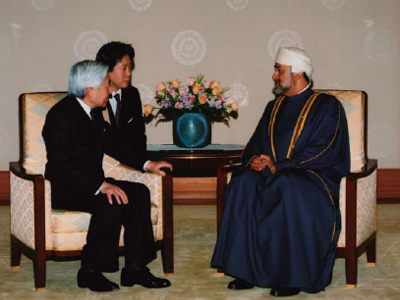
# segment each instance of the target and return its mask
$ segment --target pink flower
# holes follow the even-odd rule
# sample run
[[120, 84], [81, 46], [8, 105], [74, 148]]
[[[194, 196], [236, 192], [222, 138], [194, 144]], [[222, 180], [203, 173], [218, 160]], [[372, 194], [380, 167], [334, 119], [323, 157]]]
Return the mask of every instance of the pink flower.
[[162, 82], [159, 82], [156, 86], [157, 90], [160, 91], [164, 91], [166, 89], [166, 85]]
[[173, 89], [169, 89], [168, 92], [168, 94], [174, 97], [176, 94], [175, 90]]
[[194, 77], [189, 77], [187, 80], [187, 85], [189, 86], [193, 86], [193, 85], [195, 81]]
[[178, 101], [175, 105], [175, 108], [178, 109], [183, 109], [184, 107], [183, 103], [179, 102]]
[[214, 89], [216, 87], [220, 87], [220, 82], [217, 80], [215, 80], [211, 82], [210, 87]]
[[221, 103], [221, 104], [226, 102], [225, 98], [222, 96], [221, 95], [218, 99]]
[[195, 97], [194, 95], [190, 95], [188, 99], [190, 102], [194, 101]]
[[151, 114], [153, 112], [154, 108], [153, 106], [149, 104], [145, 104], [143, 107], [143, 112], [145, 116], [147, 116]]
[[211, 81], [209, 80], [203, 80], [203, 83], [202, 81], [204, 88], [209, 88], [211, 84]]

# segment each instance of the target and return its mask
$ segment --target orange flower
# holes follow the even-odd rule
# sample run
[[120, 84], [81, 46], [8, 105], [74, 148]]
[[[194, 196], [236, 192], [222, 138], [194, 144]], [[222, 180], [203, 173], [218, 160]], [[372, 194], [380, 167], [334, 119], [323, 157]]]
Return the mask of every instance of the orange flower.
[[205, 95], [201, 95], [198, 99], [199, 103], [203, 105], [204, 104], [208, 102], [208, 100], [206, 96]]
[[196, 82], [193, 86], [193, 90], [192, 88], [193, 94], [197, 95], [201, 89], [202, 88], [200, 84]]
[[178, 88], [180, 84], [180, 80], [179, 82], [178, 78], [174, 78], [176, 79], [171, 80], [170, 84], [171, 84], [173, 88]]
[[179, 90], [179, 95], [181, 95], [181, 96], [186, 93], [186, 91], [185, 87], [180, 87]]
[[234, 111], [238, 111], [238, 103], [236, 102], [232, 102], [230, 105], [230, 106], [233, 112]]
[[160, 91], [164, 91], [166, 89], [166, 85], [162, 82], [159, 82], [156, 86], [157, 90]]
[[220, 95], [222, 93], [222, 89], [218, 86], [215, 86], [212, 90], [212, 94], [215, 95]]
[[153, 106], [149, 104], [145, 104], [143, 107], [143, 112], [145, 116], [147, 116], [151, 114], [153, 112], [154, 108]]

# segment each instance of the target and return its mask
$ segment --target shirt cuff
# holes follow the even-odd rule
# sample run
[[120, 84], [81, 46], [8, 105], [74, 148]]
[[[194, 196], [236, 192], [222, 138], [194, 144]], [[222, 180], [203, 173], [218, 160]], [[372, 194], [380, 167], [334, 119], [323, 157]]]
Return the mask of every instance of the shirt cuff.
[[104, 184], [105, 181], [104, 181], [97, 191], [95, 193], [96, 196], [99, 194], [103, 184]]
[[150, 161], [151, 160], [147, 160], [144, 164], [143, 166], [143, 170], [146, 171], [150, 171], [146, 168], [147, 166]]

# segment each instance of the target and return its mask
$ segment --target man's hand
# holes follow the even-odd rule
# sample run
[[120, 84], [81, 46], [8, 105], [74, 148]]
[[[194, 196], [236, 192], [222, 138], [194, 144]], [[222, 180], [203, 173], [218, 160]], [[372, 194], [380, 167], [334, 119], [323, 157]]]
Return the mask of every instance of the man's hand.
[[128, 198], [124, 191], [119, 187], [110, 183], [104, 181], [100, 189], [100, 192], [107, 195], [108, 200], [111, 205], [113, 204], [112, 197], [113, 196], [114, 196], [118, 204], [122, 204], [120, 203], [127, 204], [128, 202]]
[[147, 165], [146, 164], [146, 169], [151, 172], [157, 174], [161, 175], [163, 178], [166, 174], [165, 171], [162, 170], [162, 168], [165, 168], [170, 170], [171, 171], [173, 170], [173, 166], [169, 163], [164, 161], [149, 161]]
[[269, 167], [270, 170], [273, 175], [276, 171], [274, 163], [270, 156], [262, 154], [262, 155], [256, 157], [251, 161], [250, 165], [250, 169], [253, 169], [260, 172], [261, 171], [266, 167]]

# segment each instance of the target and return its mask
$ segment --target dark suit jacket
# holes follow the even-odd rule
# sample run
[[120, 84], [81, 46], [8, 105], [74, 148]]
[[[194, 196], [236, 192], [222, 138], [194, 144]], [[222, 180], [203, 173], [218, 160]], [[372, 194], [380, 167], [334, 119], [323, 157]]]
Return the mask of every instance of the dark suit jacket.
[[141, 152], [136, 150], [127, 143], [117, 137], [112, 133], [109, 125], [104, 120], [101, 113], [101, 108], [97, 109], [96, 123], [92, 122], [74, 96], [67, 96], [54, 106], [47, 115], [42, 134], [45, 142], [47, 153], [47, 161], [45, 175], [46, 179], [50, 180], [52, 189], [52, 202], [53, 208], [83, 211], [87, 211], [86, 199], [94, 195], [105, 179], [102, 167], [103, 154], [105, 153], [125, 164], [135, 168], [141, 171], [146, 159]]
[[107, 109], [109, 113], [112, 128], [117, 135], [129, 143], [133, 147], [139, 151], [144, 155], [146, 155], [146, 143], [145, 126], [142, 109], [142, 105], [138, 89], [132, 86], [126, 88], [121, 90], [121, 109], [119, 121], [119, 128], [117, 127], [114, 115], [112, 111], [111, 105], [107, 102]]

